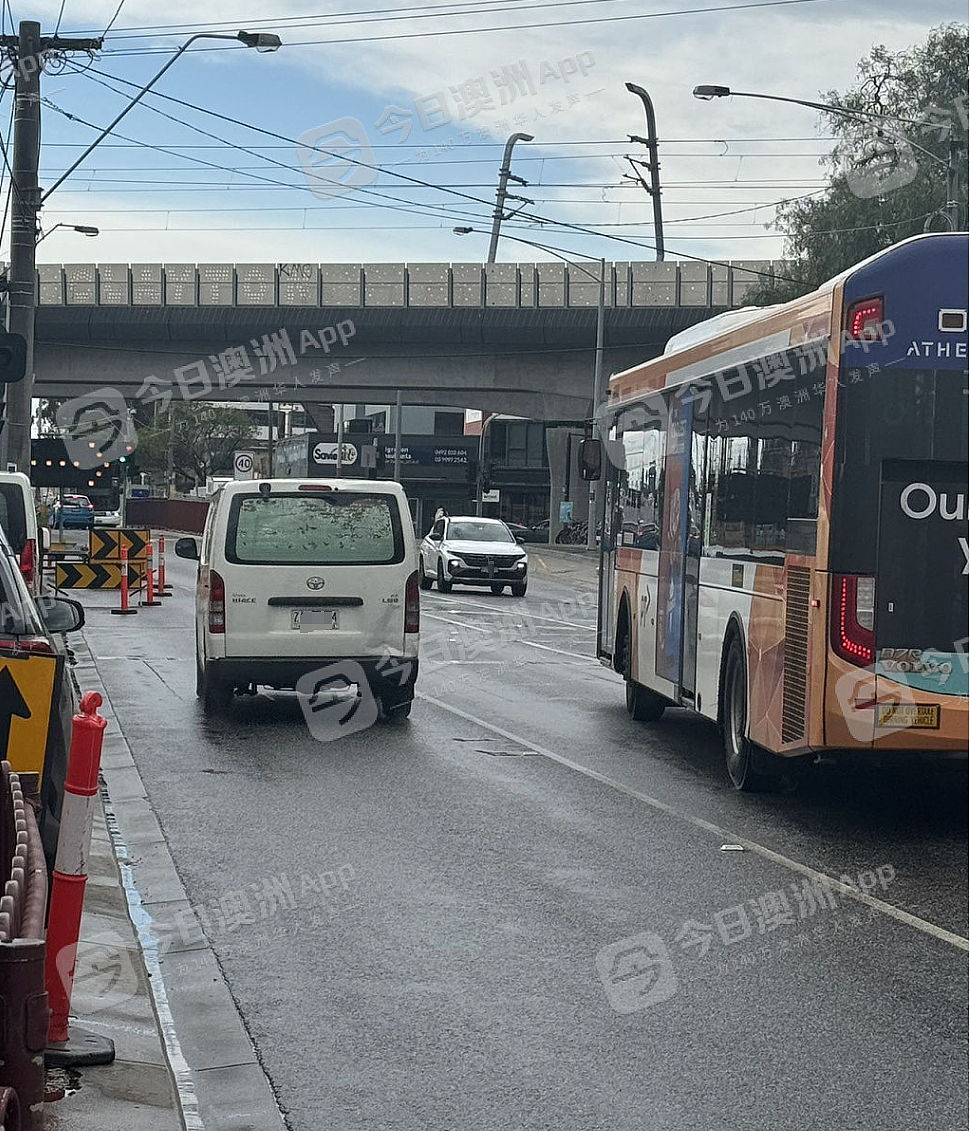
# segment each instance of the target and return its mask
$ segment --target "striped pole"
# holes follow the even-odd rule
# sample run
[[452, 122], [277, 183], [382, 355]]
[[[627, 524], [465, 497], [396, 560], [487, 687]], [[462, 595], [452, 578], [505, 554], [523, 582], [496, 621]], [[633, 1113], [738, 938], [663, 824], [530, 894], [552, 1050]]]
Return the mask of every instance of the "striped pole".
[[146, 549], [146, 568], [145, 591], [145, 599], [141, 602], [144, 607], [160, 606], [162, 602], [156, 598], [155, 591], [154, 558], [153, 541], [149, 539]]
[[94, 814], [96, 806], [103, 734], [108, 721], [97, 713], [103, 701], [98, 692], [87, 692], [81, 698], [81, 713], [72, 718], [72, 738], [65, 783], [62, 813], [54, 870], [48, 919], [45, 978], [51, 1011], [48, 1042], [66, 1042], [68, 1038], [68, 1016], [73, 985]]
[[136, 615], [138, 610], [129, 607], [128, 551], [123, 547], [120, 551], [120, 607], [109, 611], [115, 615]]
[[159, 596], [166, 596], [171, 594], [171, 588], [166, 581], [165, 554], [165, 537], [163, 533], [158, 534], [158, 580], [157, 587]]

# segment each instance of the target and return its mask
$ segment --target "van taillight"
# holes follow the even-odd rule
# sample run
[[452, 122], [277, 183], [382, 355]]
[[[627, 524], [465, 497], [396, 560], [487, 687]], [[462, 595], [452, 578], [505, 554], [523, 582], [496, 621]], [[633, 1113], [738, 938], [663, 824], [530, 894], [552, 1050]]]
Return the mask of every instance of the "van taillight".
[[832, 581], [831, 620], [831, 640], [834, 651], [842, 658], [858, 666], [866, 666], [873, 663], [875, 658], [874, 636], [875, 578], [850, 575], [834, 575]]
[[404, 629], [405, 633], [419, 633], [420, 624], [419, 573], [416, 571], [409, 576], [406, 584], [405, 597], [405, 612]]
[[210, 569], [209, 574], [208, 627], [210, 633], [219, 634], [225, 634], [225, 586], [224, 581], [216, 571]]
[[19, 568], [24, 578], [28, 585], [33, 585], [35, 576], [36, 564], [36, 546], [34, 540], [28, 539], [25, 543], [21, 552], [19, 562]]

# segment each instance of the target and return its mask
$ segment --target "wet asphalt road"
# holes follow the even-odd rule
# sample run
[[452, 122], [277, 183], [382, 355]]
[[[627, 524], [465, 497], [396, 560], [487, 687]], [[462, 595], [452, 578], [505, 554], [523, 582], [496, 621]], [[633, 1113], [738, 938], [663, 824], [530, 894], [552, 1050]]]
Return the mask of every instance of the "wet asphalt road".
[[[292, 1131], [492, 1131], [768, 1128], [954, 1128], [966, 1126], [966, 953], [937, 931], [966, 935], [966, 771], [821, 771], [791, 794], [738, 796], [728, 785], [714, 728], [678, 710], [653, 727], [631, 722], [624, 713], [621, 681], [592, 660], [595, 613], [587, 570], [550, 560], [550, 573], [536, 567], [526, 600], [468, 590], [422, 595], [422, 671], [411, 721], [320, 743], [311, 738], [295, 695], [280, 692], [237, 701], [223, 720], [204, 719], [195, 697], [192, 625], [194, 565], [169, 557], [175, 597], [126, 621], [107, 615], [108, 597], [91, 596], [86, 635], [192, 903], [205, 912], [213, 946]], [[811, 869], [838, 876], [880, 875], [879, 909], [812, 887]], [[741, 839], [749, 851], [721, 851]]]

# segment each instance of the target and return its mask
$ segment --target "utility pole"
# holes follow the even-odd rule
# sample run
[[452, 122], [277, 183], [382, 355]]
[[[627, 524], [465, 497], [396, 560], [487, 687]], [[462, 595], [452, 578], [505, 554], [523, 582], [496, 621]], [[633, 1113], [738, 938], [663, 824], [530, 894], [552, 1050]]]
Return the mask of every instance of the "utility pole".
[[506, 199], [518, 200], [529, 204], [535, 203], [525, 198], [509, 194], [507, 190], [510, 179], [525, 187], [527, 181], [511, 173], [511, 161], [513, 148], [517, 141], [532, 141], [534, 136], [523, 133], [515, 133], [509, 137], [506, 143], [497, 191], [487, 263], [495, 263], [502, 221], [507, 218], [504, 213]]
[[75, 52], [89, 53], [102, 47], [102, 39], [66, 39], [58, 36], [42, 37], [40, 24], [34, 21], [20, 21], [18, 35], [0, 36], [0, 47], [15, 66], [15, 99], [11, 207], [10, 259], [7, 286], [8, 294], [6, 327], [8, 332], [22, 335], [26, 342], [26, 372], [23, 381], [10, 386], [7, 395], [6, 424], [0, 437], [0, 464], [5, 468], [10, 464], [29, 474], [33, 384], [34, 324], [36, 298], [36, 277], [35, 254], [40, 196], [38, 177], [40, 145], [40, 75], [45, 55], [55, 53], [60, 56]]
[[959, 167], [958, 169], [959, 143], [951, 122], [949, 127], [947, 160], [946, 167], [946, 206], [945, 210], [948, 217], [950, 231], [960, 231], [959, 215], [958, 183]]
[[645, 89], [635, 84], [627, 82], [626, 89], [641, 99], [645, 112], [647, 128], [647, 137], [643, 138], [635, 135], [628, 135], [631, 142], [636, 142], [646, 145], [649, 155], [649, 163], [645, 166], [650, 174], [649, 186], [639, 172], [638, 165], [630, 159], [636, 178], [652, 199], [653, 207], [656, 261], [664, 261], [664, 244], [660, 176], [660, 167], [656, 118], [651, 98]]
[[400, 482], [401, 478], [401, 457], [402, 435], [402, 394], [400, 388], [396, 395], [395, 414], [394, 447], [393, 477], [394, 481]]

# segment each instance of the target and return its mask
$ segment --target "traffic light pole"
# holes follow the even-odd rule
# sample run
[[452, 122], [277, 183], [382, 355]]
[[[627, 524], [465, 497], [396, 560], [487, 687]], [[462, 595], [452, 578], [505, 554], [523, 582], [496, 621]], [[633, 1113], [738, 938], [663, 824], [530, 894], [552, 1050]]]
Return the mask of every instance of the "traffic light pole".
[[23, 380], [9, 386], [4, 414], [5, 426], [0, 434], [0, 467], [5, 470], [9, 466], [29, 474], [32, 413], [37, 224], [40, 202], [38, 175], [40, 146], [40, 76], [45, 52], [55, 50], [60, 54], [76, 51], [87, 52], [101, 48], [101, 39], [63, 39], [59, 37], [41, 37], [39, 22], [21, 20], [17, 36], [0, 36], [0, 48], [13, 58], [15, 74], [15, 97], [11, 208], [10, 260], [7, 277], [7, 332], [21, 334], [26, 342], [26, 370]]

